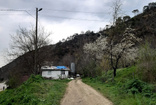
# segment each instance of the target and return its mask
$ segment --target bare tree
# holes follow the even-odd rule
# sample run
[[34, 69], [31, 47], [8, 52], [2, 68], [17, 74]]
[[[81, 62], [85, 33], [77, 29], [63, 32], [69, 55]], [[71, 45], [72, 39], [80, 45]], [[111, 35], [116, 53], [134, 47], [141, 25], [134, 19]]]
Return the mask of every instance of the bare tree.
[[118, 64], [118, 62], [121, 57], [121, 55], [118, 55], [118, 57], [116, 57], [116, 61], [114, 64], [114, 57], [112, 57], [116, 54], [113, 54], [113, 47], [115, 46], [114, 44], [119, 42], [116, 42], [120, 40], [117, 38], [120, 34], [121, 34], [117, 28], [117, 24], [116, 20], [117, 20], [120, 14], [121, 10], [122, 3], [121, 0], [116, 0], [111, 4], [113, 4], [112, 7], [112, 15], [113, 19], [112, 23], [113, 21], [113, 26], [116, 26], [111, 30], [109, 32], [109, 37], [107, 41], [108, 42], [107, 46], [106, 51], [110, 57], [109, 56], [111, 67], [112, 67], [114, 71], [113, 76], [113, 81], [115, 76], [116, 76], [116, 71]]
[[[14, 35], [11, 35], [11, 39], [10, 50], [9, 49], [8, 54], [11, 58], [15, 58], [14, 59], [25, 54], [26, 54], [28, 55], [26, 56], [25, 57], [24, 62], [26, 62], [27, 66], [29, 63], [29, 66], [32, 71], [32, 73], [37, 74], [38, 71], [35, 71], [33, 67], [34, 67], [34, 61], [35, 55], [34, 53], [36, 40], [35, 33], [35, 29], [33, 28], [29, 30], [25, 28], [21, 28], [21, 27], [16, 31], [18, 32]], [[43, 47], [44, 46], [48, 45], [50, 42], [51, 41], [47, 38], [52, 34], [46, 32], [44, 29], [45, 28], [40, 28], [39, 30], [37, 45], [38, 51], [37, 55], [38, 59], [37, 64], [38, 62], [37, 66], [38, 64], [39, 66], [39, 60], [41, 60], [41, 58], [39, 54], [39, 49]], [[30, 53], [28, 54], [26, 53]], [[31, 64], [31, 68], [30, 66]]]
[[113, 26], [115, 26], [116, 20], [119, 16], [121, 12], [121, 8], [122, 4], [121, 0], [115, 0], [112, 4], [111, 9], [112, 7], [112, 15], [113, 19], [112, 23], [113, 21]]

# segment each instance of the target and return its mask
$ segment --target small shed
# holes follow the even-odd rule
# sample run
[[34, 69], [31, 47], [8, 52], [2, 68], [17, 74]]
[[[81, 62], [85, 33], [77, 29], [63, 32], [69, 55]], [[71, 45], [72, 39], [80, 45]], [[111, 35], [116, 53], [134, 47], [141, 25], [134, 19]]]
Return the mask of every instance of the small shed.
[[5, 90], [8, 86], [7, 87], [6, 82], [2, 82], [4, 83], [0, 83], [0, 91], [1, 91]]
[[68, 78], [69, 73], [70, 69], [68, 67], [64, 66], [43, 66], [42, 68], [41, 66], [42, 76], [42, 77], [55, 79], [64, 78]]

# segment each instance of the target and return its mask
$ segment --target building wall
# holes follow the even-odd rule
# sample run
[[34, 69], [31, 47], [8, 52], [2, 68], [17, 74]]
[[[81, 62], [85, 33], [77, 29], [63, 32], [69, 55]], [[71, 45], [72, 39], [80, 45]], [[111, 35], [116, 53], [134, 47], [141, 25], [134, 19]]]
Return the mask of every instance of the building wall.
[[61, 71], [42, 71], [42, 77], [51, 78], [55, 79], [59, 79], [60, 77], [63, 78], [67, 78], [69, 74], [69, 71], [65, 71], [65, 74], [63, 75], [61, 75]]
[[2, 83], [0, 83], [0, 91], [3, 91], [3, 86], [5, 90], [8, 86], [5, 84], [5, 82]]

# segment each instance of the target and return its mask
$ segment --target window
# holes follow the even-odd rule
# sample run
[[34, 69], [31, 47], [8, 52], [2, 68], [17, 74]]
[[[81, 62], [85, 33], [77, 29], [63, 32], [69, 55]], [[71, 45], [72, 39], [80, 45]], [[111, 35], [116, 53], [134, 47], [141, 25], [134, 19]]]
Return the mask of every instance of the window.
[[65, 74], [65, 71], [61, 71], [61, 74]]
[[51, 71], [48, 71], [48, 75], [51, 75]]

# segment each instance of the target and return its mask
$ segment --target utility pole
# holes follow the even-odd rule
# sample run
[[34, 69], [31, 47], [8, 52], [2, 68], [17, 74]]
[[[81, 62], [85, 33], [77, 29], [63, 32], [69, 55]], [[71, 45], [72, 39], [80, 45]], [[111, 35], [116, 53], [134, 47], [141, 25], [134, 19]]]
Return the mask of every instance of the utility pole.
[[35, 44], [35, 63], [34, 68], [35, 70], [35, 74], [37, 74], [37, 57], [38, 47], [37, 43], [38, 45], [38, 12], [42, 10], [42, 9], [41, 7], [38, 11], [38, 8], [36, 8], [36, 31]]

